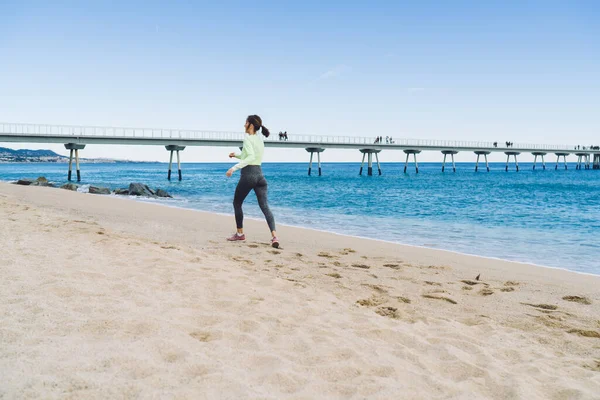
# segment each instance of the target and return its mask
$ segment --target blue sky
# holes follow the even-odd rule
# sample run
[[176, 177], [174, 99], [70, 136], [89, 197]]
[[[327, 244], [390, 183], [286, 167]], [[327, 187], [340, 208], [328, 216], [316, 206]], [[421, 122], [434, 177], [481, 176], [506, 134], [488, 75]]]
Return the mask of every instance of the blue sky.
[[[600, 144], [600, 3], [593, 1], [384, 1], [222, 2], [144, 1], [0, 1], [0, 121], [40, 123], [181, 128], [215, 130], [240, 130], [247, 114], [260, 114], [271, 131], [286, 130], [290, 133], [405, 137], [414, 138], [587, 144]], [[152, 147], [87, 146], [85, 155], [136, 159], [167, 160], [165, 149]], [[226, 161], [216, 149], [189, 148], [183, 155], [184, 161]], [[305, 160], [307, 156], [303, 150], [272, 150], [266, 160]], [[323, 160], [359, 160], [359, 155], [346, 151], [328, 151]], [[401, 154], [383, 152], [383, 161], [395, 161]], [[7, 146], [62, 150], [60, 146]], [[442, 156], [431, 154], [422, 158], [436, 160]], [[458, 159], [471, 160], [474, 156], [464, 154]]]

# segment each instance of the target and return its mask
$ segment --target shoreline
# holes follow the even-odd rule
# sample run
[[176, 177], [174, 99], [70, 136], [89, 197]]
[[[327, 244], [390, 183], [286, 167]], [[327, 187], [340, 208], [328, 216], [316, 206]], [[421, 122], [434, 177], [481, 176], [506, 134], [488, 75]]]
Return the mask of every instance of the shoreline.
[[[519, 264], [533, 267], [558, 270], [565, 271], [588, 276], [600, 277], [600, 273], [594, 273], [572, 270], [567, 268], [538, 264], [531, 262], [516, 260], [504, 259], [504, 258], [467, 253], [441, 248], [431, 247], [400, 242], [390, 241], [363, 236], [347, 234], [304, 226], [277, 222], [277, 226], [307, 230], [322, 233], [336, 235], [341, 237], [345, 237], [372, 241], [415, 248], [416, 249], [441, 251], [463, 256], [479, 258], [486, 260], [492, 260]], [[172, 200], [166, 199], [151, 199], [137, 198], [134, 196], [122, 196], [111, 194], [110, 197], [125, 199], [177, 209], [188, 210], [231, 218], [234, 218], [234, 214], [229, 214], [188, 207], [179, 206], [168, 204]], [[254, 221], [258, 223], [264, 222], [262, 218], [252, 217], [244, 215], [244, 219]], [[173, 199], [188, 202], [186, 198]]]
[[[480, 258], [481, 259], [511, 263], [546, 269], [570, 272], [587, 276], [600, 277], [600, 273], [595, 273], [572, 270], [567, 268], [545, 265], [527, 261], [505, 259], [498, 257], [468, 253], [442, 248], [431, 247], [407, 243], [390, 241], [363, 236], [342, 233], [299, 225], [295, 225], [278, 222], [276, 226], [283, 226], [290, 228], [306, 230], [356, 239], [372, 241], [418, 249], [425, 250], [439, 251], [460, 256]], [[109, 195], [91, 195], [94, 196], [100, 196], [125, 200], [130, 200], [136, 202], [168, 207], [174, 209], [193, 211], [201, 213], [230, 218], [233, 220], [234, 214], [223, 213], [194, 208], [167, 204], [171, 201], [175, 200], [188, 203], [190, 200], [186, 198], [162, 199], [155, 199], [141, 198], [134, 196], [116, 195], [112, 193]], [[256, 223], [265, 222], [262, 218], [258, 217], [244, 216], [245, 220], [250, 220]], [[0, 184], [8, 184], [13, 185], [13, 181], [0, 181]], [[76, 191], [83, 195], [88, 193]], [[62, 190], [57, 187], [52, 189]], [[82, 186], [91, 185], [91, 184], [80, 185]]]
[[[420, 257], [427, 259], [433, 258], [438, 259], [449, 259], [454, 262], [468, 260], [470, 265], [479, 261], [487, 261], [494, 265], [510, 267], [511, 269], [525, 266], [534, 271], [545, 271], [578, 276], [592, 277], [600, 279], [600, 275], [570, 270], [563, 268], [540, 265], [532, 263], [475, 255], [443, 249], [394, 242], [344, 234], [311, 228], [279, 223], [277, 225], [287, 230], [303, 232], [304, 231], [313, 232], [324, 238], [330, 237], [345, 238], [355, 243], [370, 243], [392, 249], [397, 248], [408, 251], [411, 255], [412, 262], [421, 262]], [[151, 207], [165, 208], [175, 211], [196, 214], [201, 217], [225, 219], [230, 228], [223, 230], [223, 235], [217, 239], [225, 239], [235, 227], [233, 216], [226, 214], [207, 211], [191, 208], [167, 205], [163, 201], [151, 199], [147, 201], [128, 196], [104, 195], [92, 195], [85, 193], [68, 191], [54, 188], [21, 186], [0, 182], [0, 194], [2, 190], [2, 185], [9, 187], [25, 188], [34, 191], [40, 190], [60, 193], [65, 191], [69, 195], [88, 196], [101, 202], [105, 199], [120, 201], [126, 200], [135, 204], [145, 204]], [[245, 216], [245, 220], [254, 228], [264, 230], [264, 220], [260, 218], [254, 218]], [[287, 245], [291, 244], [289, 240], [285, 240]], [[79, 205], [83, 210], [85, 205], [81, 204]]]
[[[338, 236], [384, 243], [389, 244], [415, 248], [415, 249], [434, 250], [446, 252], [461, 256], [480, 258], [486, 260], [491, 260], [519, 264], [539, 268], [560, 270], [577, 274], [600, 277], [600, 273], [598, 274], [572, 270], [567, 268], [543, 265], [530, 262], [505, 259], [497, 257], [480, 255], [440, 248], [416, 245], [407, 243], [390, 241], [362, 236], [348, 234], [296, 225], [277, 222], [277, 226], [300, 229], [334, 235]], [[177, 209], [196, 211], [202, 213], [212, 214], [225, 217], [234, 218], [234, 214], [222, 213], [199, 209], [171, 205], [166, 203], [171, 200], [159, 199], [155, 201], [143, 199], [138, 199], [129, 195], [128, 199], [134, 201], [140, 201], [172, 208]], [[244, 216], [244, 220], [251, 220], [260, 223], [263, 219], [254, 217]], [[109, 195], [118, 198], [126, 198], [123, 196]]]

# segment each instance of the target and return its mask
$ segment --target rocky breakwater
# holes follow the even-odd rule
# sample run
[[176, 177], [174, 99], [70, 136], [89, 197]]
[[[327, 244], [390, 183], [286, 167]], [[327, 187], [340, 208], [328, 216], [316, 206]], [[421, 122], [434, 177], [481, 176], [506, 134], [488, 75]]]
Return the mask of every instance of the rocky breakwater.
[[150, 188], [148, 185], [141, 183], [131, 183], [128, 188], [124, 188], [116, 189], [111, 192], [110, 188], [91, 186], [89, 188], [89, 193], [94, 194], [111, 194], [129, 196], [143, 197], [148, 198], [173, 198], [170, 194], [164, 190], [159, 188], [155, 189]]
[[[91, 194], [109, 195], [110, 194], [151, 198], [170, 198], [174, 197], [166, 191], [160, 188], [154, 189], [143, 183], [134, 182], [129, 184], [129, 188], [122, 188], [111, 191], [109, 188], [90, 185], [88, 191]], [[39, 177], [35, 180], [27, 179], [20, 179], [13, 184], [29, 186], [38, 186], [55, 187], [54, 183], [50, 183], [45, 177]], [[67, 183], [60, 187], [62, 189], [74, 191], [78, 191], [79, 185], [71, 183]]]

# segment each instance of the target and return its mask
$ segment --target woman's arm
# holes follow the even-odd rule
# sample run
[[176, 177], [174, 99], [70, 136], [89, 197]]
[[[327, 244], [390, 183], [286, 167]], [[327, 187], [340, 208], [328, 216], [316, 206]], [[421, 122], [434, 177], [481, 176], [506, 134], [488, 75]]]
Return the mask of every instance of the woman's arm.
[[256, 157], [255, 152], [253, 145], [251, 141], [247, 139], [244, 140], [243, 148], [246, 153], [245, 158], [237, 157], [240, 158], [240, 162], [231, 168], [234, 172], [245, 167], [255, 160]]

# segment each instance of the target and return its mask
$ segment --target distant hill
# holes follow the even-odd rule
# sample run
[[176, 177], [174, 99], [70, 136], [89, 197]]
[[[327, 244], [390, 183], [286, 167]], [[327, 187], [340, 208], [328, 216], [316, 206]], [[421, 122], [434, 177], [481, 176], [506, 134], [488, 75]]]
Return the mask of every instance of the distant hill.
[[12, 150], [14, 149], [0, 147], [0, 156], [28, 157], [60, 157], [62, 156], [50, 150], [32, 150], [26, 149]]
[[[59, 163], [68, 162], [69, 157], [58, 154], [50, 150], [36, 150], [22, 149], [16, 150], [8, 148], [0, 147], [0, 163], [19, 162], [27, 163], [40, 162], [54, 162]], [[80, 162], [93, 163], [127, 163], [132, 161], [105, 159], [94, 159], [80, 158]]]

